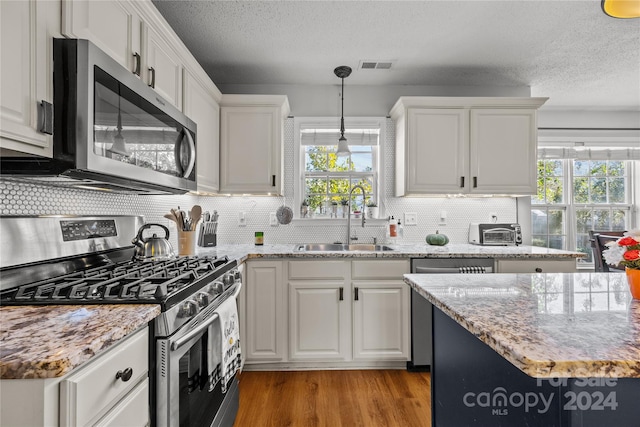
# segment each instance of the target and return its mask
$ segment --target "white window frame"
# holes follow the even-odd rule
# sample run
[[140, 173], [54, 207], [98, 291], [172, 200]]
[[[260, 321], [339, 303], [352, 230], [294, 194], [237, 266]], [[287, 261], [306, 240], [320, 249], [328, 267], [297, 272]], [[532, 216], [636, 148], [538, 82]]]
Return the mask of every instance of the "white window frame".
[[[324, 128], [340, 129], [340, 118], [332, 117], [294, 117], [294, 208], [294, 219], [300, 219], [300, 207], [303, 199], [305, 180], [305, 152], [301, 142], [301, 129], [315, 127], [319, 129]], [[345, 128], [349, 129], [378, 127], [379, 131], [378, 147], [374, 148], [373, 159], [374, 164], [373, 179], [374, 194], [367, 196], [377, 202], [380, 210], [382, 211], [382, 197], [385, 193], [384, 178], [384, 150], [386, 130], [386, 117], [345, 117]], [[346, 219], [321, 217], [317, 218], [312, 217], [302, 220], [317, 223], [323, 221], [337, 222], [346, 221]], [[372, 175], [368, 171], [365, 175]], [[354, 176], [358, 175], [357, 171]]]
[[[562, 161], [563, 174], [562, 178], [563, 192], [563, 202], [555, 204], [539, 204], [531, 202], [531, 210], [538, 208], [564, 210], [565, 214], [563, 228], [565, 239], [565, 245], [564, 250], [577, 251], [577, 230], [576, 209], [613, 209], [618, 208], [624, 210], [628, 210], [627, 221], [629, 229], [636, 228], [635, 212], [637, 209], [637, 199], [635, 195], [638, 190], [636, 187], [639, 174], [638, 165], [639, 161], [624, 160], [627, 181], [625, 183], [625, 193], [626, 203], [606, 204], [577, 204], [573, 202], [573, 186], [574, 174], [573, 161], [576, 159], [556, 159]], [[592, 268], [594, 264], [579, 260], [578, 265], [585, 268]], [[555, 160], [553, 159], [537, 159], [540, 160]], [[533, 223], [532, 226], [532, 240], [533, 238]]]

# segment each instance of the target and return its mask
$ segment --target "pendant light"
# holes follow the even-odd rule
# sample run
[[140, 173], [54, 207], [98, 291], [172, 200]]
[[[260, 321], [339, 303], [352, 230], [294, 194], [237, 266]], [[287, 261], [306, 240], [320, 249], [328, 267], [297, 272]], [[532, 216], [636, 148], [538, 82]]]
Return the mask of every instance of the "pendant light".
[[602, 0], [601, 5], [602, 9], [604, 13], [612, 17], [617, 18], [636, 18], [640, 17], [640, 0]]
[[108, 151], [127, 157], [131, 156], [131, 154], [128, 150], [126, 146], [126, 142], [124, 138], [121, 133], [122, 129], [121, 114], [120, 101], [121, 98], [120, 93], [120, 87], [118, 84], [118, 105], [117, 128], [117, 132], [113, 139], [113, 143]]
[[341, 127], [340, 129], [341, 135], [338, 142], [337, 152], [336, 153], [338, 157], [343, 157], [347, 156], [351, 154], [350, 150], [348, 146], [347, 140], [344, 136], [345, 129], [344, 124], [344, 79], [350, 75], [352, 71], [351, 67], [345, 66], [340, 66], [334, 69], [334, 74], [338, 77], [342, 79], [341, 102]]

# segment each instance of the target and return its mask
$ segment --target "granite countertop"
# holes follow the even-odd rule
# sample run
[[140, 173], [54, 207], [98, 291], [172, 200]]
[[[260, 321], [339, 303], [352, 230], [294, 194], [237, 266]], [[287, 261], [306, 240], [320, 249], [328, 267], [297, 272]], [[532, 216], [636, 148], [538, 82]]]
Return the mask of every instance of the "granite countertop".
[[640, 301], [631, 299], [625, 274], [613, 273], [548, 273], [544, 274], [475, 274], [405, 275], [405, 282], [450, 317], [528, 375], [539, 378], [562, 377], [587, 377], [640, 378]]
[[107, 349], [129, 334], [144, 326], [160, 314], [160, 306], [154, 304], [83, 305], [24, 306], [0, 307], [0, 379], [18, 379], [53, 378], [62, 376], [81, 365], [95, 355]]
[[[159, 305], [92, 305], [88, 306], [34, 306], [0, 307], [0, 378], [50, 378], [62, 376], [88, 360], [98, 352], [107, 348], [160, 314]], [[452, 258], [487, 257], [505, 259], [524, 259], [531, 258], [564, 259], [580, 257], [584, 254], [529, 246], [507, 247], [494, 247], [465, 244], [449, 244], [445, 246], [431, 246], [424, 244], [389, 245], [395, 250], [374, 252], [368, 251], [307, 252], [296, 251], [296, 244], [267, 244], [262, 246], [229, 244], [210, 248], [197, 248], [197, 255], [226, 256], [241, 263], [248, 259], [263, 258], [405, 258], [419, 257]]]
[[444, 246], [431, 246], [424, 243], [418, 244], [387, 245], [395, 250], [386, 251], [296, 251], [297, 244], [267, 244], [260, 246], [249, 244], [228, 244], [210, 248], [197, 247], [197, 254], [204, 255], [228, 256], [241, 262], [254, 258], [390, 258], [474, 258], [481, 257], [503, 259], [567, 259], [585, 257], [583, 253], [529, 246], [481, 246], [469, 244], [448, 244]]

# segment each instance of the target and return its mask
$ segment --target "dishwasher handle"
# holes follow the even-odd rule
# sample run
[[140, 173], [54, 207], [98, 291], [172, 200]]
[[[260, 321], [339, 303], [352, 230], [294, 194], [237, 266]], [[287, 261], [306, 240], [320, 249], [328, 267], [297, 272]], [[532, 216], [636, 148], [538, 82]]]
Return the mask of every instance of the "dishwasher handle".
[[493, 273], [493, 267], [471, 267], [467, 266], [461, 267], [428, 267], [414, 266], [414, 273], [421, 274], [454, 274], [481, 273]]

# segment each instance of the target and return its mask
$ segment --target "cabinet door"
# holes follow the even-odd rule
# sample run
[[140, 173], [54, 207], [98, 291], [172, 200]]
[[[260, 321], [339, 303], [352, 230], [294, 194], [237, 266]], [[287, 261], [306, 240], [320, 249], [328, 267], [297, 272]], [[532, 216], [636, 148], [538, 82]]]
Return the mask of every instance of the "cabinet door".
[[185, 92], [184, 97], [184, 113], [197, 124], [197, 187], [198, 191], [216, 193], [219, 188], [219, 107], [214, 95], [189, 72], [185, 72], [184, 79]]
[[41, 100], [52, 102], [52, 92], [51, 88], [52, 76], [51, 37], [48, 33], [47, 14], [59, 13], [59, 7], [55, 2], [31, 0], [27, 1], [0, 1], [0, 36], [1, 41], [0, 66], [0, 143], [2, 148], [35, 154], [48, 157], [52, 156], [51, 136], [39, 132], [38, 115], [38, 106]]
[[220, 192], [263, 194], [280, 194], [281, 190], [280, 164], [282, 145], [282, 121], [280, 108], [267, 106], [245, 107], [223, 107], [221, 108], [220, 171]]
[[406, 194], [435, 193], [459, 193], [465, 191], [468, 187], [468, 136], [467, 131], [468, 111], [463, 109], [438, 109], [410, 108], [408, 112], [407, 127], [407, 145], [405, 149], [405, 164]]
[[177, 53], [154, 29], [147, 25], [143, 26], [143, 48], [144, 80], [151, 87], [161, 96], [179, 109], [182, 109], [182, 73], [183, 68], [181, 59]]
[[536, 190], [536, 178], [537, 164], [536, 153], [537, 135], [536, 110], [532, 109], [471, 109], [470, 142], [471, 181], [470, 192], [482, 194], [534, 194]]
[[350, 356], [351, 330], [349, 293], [343, 281], [289, 281], [289, 305], [290, 357], [293, 361], [297, 359], [334, 360], [348, 360]]
[[[148, 354], [149, 340], [148, 329], [145, 328], [102, 355], [94, 361], [82, 366], [77, 372], [73, 373], [60, 382], [60, 425], [65, 426], [87, 425], [92, 424], [119, 403], [125, 394], [129, 394], [138, 384], [147, 379], [148, 375]], [[132, 419], [140, 419], [148, 417], [149, 410], [148, 401], [144, 401], [145, 405], [132, 407], [136, 415], [131, 415]], [[128, 380], [116, 379], [116, 374], [128, 368], [133, 374]]]
[[[128, 2], [121, 1], [62, 0], [62, 34], [70, 38], [80, 38], [89, 40], [126, 68], [134, 72], [140, 65], [140, 19]], [[134, 54], [139, 55], [135, 59]]]
[[283, 289], [282, 261], [251, 261], [247, 264], [246, 281], [246, 334], [243, 351], [246, 355], [247, 364], [253, 361], [284, 361], [286, 357], [285, 349], [286, 341], [286, 318]]
[[373, 283], [355, 281], [353, 285], [354, 289], [353, 312], [353, 345], [354, 359], [396, 359], [407, 360], [409, 356], [409, 338], [410, 294], [408, 285], [398, 281]]

